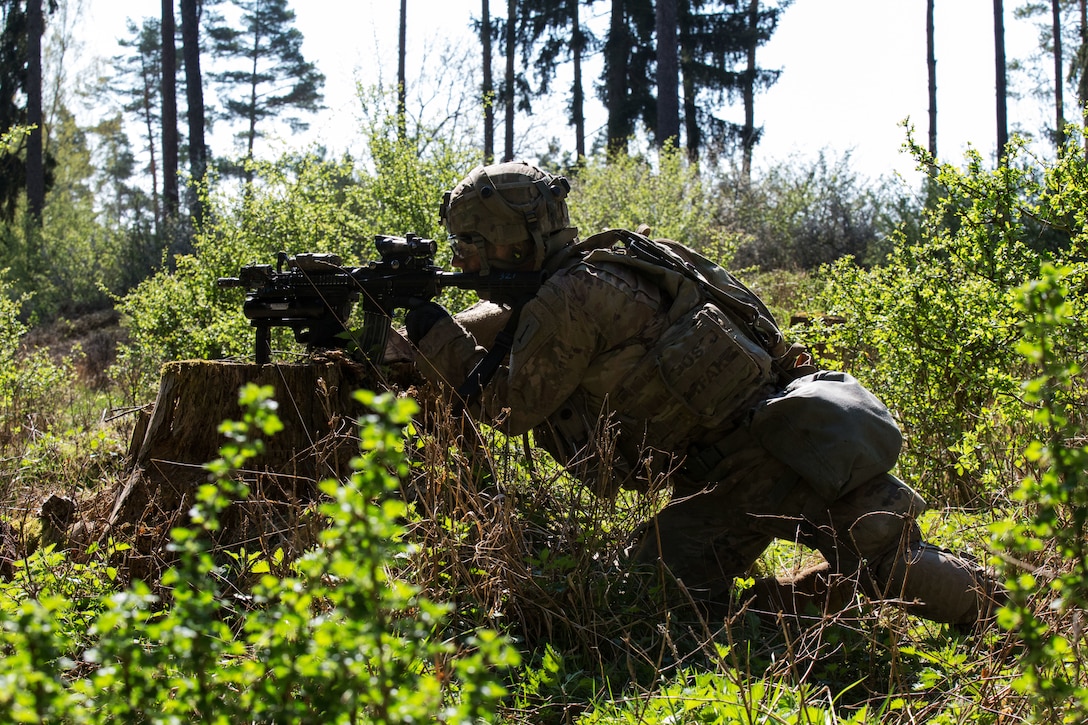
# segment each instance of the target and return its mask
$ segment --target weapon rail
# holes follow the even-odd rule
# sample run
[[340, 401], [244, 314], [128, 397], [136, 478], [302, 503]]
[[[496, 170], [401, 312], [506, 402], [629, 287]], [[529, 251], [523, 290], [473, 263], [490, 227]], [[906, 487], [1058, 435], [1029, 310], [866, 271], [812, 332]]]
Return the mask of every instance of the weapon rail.
[[[404, 237], [377, 235], [373, 241], [380, 257], [359, 266], [343, 266], [339, 255], [324, 253], [302, 253], [291, 256], [282, 251], [277, 254], [276, 264], [251, 264], [242, 266], [237, 277], [220, 277], [216, 283], [220, 289], [243, 288], [246, 292], [242, 311], [256, 331], [255, 358], [259, 366], [271, 362], [271, 328], [291, 327], [296, 341], [307, 345], [308, 351], [356, 347], [362, 355], [374, 362], [381, 362], [393, 313], [398, 309], [408, 309], [431, 300], [448, 287], [473, 291], [499, 304], [520, 305], [536, 294], [545, 278], [545, 273], [493, 271], [489, 274], [447, 272], [435, 265], [436, 241], [409, 234]], [[361, 304], [363, 315], [362, 333], [356, 337], [346, 327], [356, 304]]]

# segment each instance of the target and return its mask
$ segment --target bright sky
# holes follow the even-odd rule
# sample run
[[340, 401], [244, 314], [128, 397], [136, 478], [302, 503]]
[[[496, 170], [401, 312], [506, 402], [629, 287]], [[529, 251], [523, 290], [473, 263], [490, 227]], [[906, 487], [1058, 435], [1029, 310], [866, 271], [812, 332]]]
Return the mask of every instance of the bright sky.
[[[756, 167], [797, 154], [812, 157], [823, 149], [835, 158], [850, 151], [853, 167], [871, 178], [897, 171], [913, 175], [913, 162], [899, 150], [906, 136], [899, 122], [909, 117], [924, 144], [929, 126], [925, 53], [925, 0], [796, 0], [785, 12], [772, 40], [761, 52], [760, 65], [783, 70], [777, 85], [756, 98], [757, 123], [764, 125], [764, 137], [756, 152]], [[398, 1], [385, 0], [293, 0], [298, 27], [305, 37], [303, 52], [326, 76], [325, 96], [328, 109], [315, 119], [306, 140], [316, 140], [335, 150], [357, 145], [358, 105], [355, 96], [356, 80], [369, 86], [381, 75], [387, 84], [396, 78]], [[992, 0], [936, 0], [936, 34], [939, 155], [958, 164], [968, 143], [990, 157], [995, 147], [995, 122]], [[479, 52], [470, 29], [471, 18], [480, 14], [480, 0], [408, 0], [409, 84], [418, 73], [422, 58], [432, 59], [447, 38], [460, 43], [474, 62]], [[137, 15], [132, 3], [124, 0], [94, 0], [86, 12], [89, 51], [108, 56], [118, 53], [115, 40], [126, 35], [125, 18]], [[1037, 31], [1033, 23], [1012, 18], [1019, 0], [1005, 0], [1007, 59], [1025, 59], [1036, 51]], [[1036, 100], [1010, 106], [1010, 127], [1037, 134], [1050, 112]], [[591, 123], [603, 123], [603, 113], [594, 97]], [[552, 123], [548, 135], [567, 132], [563, 124]], [[1024, 90], [1025, 79], [1013, 77], [1009, 85]], [[602, 19], [607, 12], [607, 3], [599, 2], [595, 9]], [[492, 0], [492, 13], [499, 12], [506, 4]], [[143, 12], [156, 13], [156, 3]], [[500, 125], [497, 144], [503, 143]]]
[[[764, 125], [763, 151], [777, 158], [796, 150], [807, 152], [825, 147], [839, 151], [850, 149], [858, 166], [876, 174], [893, 169], [906, 172], [913, 169], [913, 161], [899, 150], [906, 136], [900, 122], [908, 117], [915, 128], [916, 138], [925, 145], [928, 137], [928, 86], [926, 62], [925, 0], [798, 0], [785, 12], [779, 27], [762, 56], [762, 66], [783, 69], [778, 83], [756, 103], [757, 116]], [[996, 123], [993, 0], [937, 0], [935, 7], [935, 47], [937, 82], [938, 153], [945, 161], [960, 163], [968, 143], [989, 158], [996, 148]], [[1013, 9], [1021, 0], [1005, 0], [1006, 60], [1025, 59], [1038, 51], [1038, 32], [1033, 22], [1013, 19]], [[1010, 133], [1019, 123], [1025, 132], [1037, 134], [1051, 112], [1034, 101], [1014, 105], [1010, 100]], [[1009, 77], [1010, 88], [1023, 85], [1025, 79]]]

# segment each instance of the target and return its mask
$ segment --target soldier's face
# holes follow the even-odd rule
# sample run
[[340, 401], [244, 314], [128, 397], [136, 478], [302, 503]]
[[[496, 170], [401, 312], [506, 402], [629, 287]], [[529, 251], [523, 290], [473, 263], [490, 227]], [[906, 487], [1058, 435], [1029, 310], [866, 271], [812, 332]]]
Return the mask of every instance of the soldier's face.
[[452, 245], [453, 253], [451, 265], [465, 272], [479, 272], [481, 268], [481, 261], [479, 255], [478, 247], [467, 238], [460, 235], [451, 235], [450, 240]]
[[[494, 245], [484, 240], [485, 253], [488, 260], [500, 262], [503, 269], [532, 269], [533, 261], [528, 244], [502, 245]], [[479, 272], [482, 267], [478, 246], [463, 236], [451, 236], [453, 251], [452, 265], [464, 272], [472, 273]]]

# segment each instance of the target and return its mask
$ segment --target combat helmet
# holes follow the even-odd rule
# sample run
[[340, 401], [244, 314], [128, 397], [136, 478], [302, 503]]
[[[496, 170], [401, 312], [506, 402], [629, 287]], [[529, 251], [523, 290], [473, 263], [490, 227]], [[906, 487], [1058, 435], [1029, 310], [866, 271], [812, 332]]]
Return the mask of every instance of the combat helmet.
[[476, 168], [451, 191], [445, 194], [440, 213], [452, 240], [460, 244], [470, 243], [476, 247], [481, 259], [481, 274], [488, 274], [491, 267], [498, 269], [504, 266], [502, 262], [488, 259], [484, 249], [485, 240], [498, 247], [531, 241], [534, 257], [534, 269], [541, 269], [546, 258], [563, 248], [577, 236], [577, 229], [570, 226], [569, 214], [565, 199], [571, 188], [566, 178], [548, 173], [526, 162], [506, 162]]

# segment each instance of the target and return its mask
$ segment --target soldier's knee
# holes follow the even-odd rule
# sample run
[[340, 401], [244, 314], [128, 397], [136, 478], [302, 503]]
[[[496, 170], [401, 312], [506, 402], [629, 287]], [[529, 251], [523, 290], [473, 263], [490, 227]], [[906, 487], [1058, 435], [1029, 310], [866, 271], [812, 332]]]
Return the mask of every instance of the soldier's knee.
[[840, 533], [846, 544], [862, 559], [873, 560], [886, 557], [919, 541], [921, 534], [915, 519], [927, 508], [924, 499], [905, 483], [890, 474], [884, 474], [864, 484], [845, 496], [832, 507], [832, 516], [840, 527], [845, 528]]

